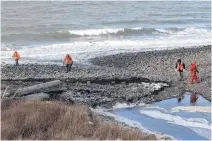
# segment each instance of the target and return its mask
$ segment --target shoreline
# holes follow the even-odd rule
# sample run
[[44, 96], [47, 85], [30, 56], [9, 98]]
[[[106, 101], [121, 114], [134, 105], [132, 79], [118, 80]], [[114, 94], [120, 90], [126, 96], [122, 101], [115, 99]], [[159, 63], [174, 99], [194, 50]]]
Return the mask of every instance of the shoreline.
[[113, 124], [117, 124], [121, 126], [131, 127], [129, 128], [134, 129], [138, 129], [145, 133], [150, 135], [153, 134], [154, 134], [157, 140], [177, 140], [174, 137], [166, 134], [150, 130], [144, 127], [139, 123], [135, 122], [137, 121], [132, 121], [126, 118], [121, 117], [117, 115], [111, 113], [106, 110], [108, 109], [96, 109], [90, 108], [90, 109], [95, 116], [102, 118], [107, 121], [111, 122]]

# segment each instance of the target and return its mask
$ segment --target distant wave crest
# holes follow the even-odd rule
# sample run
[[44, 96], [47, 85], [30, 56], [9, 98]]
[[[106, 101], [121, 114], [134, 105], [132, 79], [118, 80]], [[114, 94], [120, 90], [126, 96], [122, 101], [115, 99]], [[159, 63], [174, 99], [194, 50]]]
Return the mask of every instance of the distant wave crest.
[[158, 34], [176, 34], [180, 33], [180, 34], [199, 33], [206, 33], [211, 31], [203, 28], [190, 27], [188, 28], [176, 28], [164, 29], [148, 28], [136, 27], [134, 28], [113, 28], [95, 29], [77, 30], [59, 31], [55, 32], [47, 33], [46, 34], [54, 36], [73, 37], [93, 36], [125, 36], [130, 35], [128, 36], [139, 35]]
[[2, 35], [3, 39], [8, 37], [9, 35], [9, 38], [17, 37], [18, 38], [22, 38], [26, 39], [30, 37], [30, 39], [41, 39], [45, 40], [52, 39], [67, 39], [72, 38], [91, 37], [97, 37], [114, 36], [118, 37], [129, 36], [140, 36], [145, 35], [143, 36], [150, 35], [179, 35], [179, 36], [187, 34], [203, 35], [207, 35], [210, 34], [210, 29], [192, 27], [186, 28], [167, 28], [163, 29], [157, 28], [148, 28], [136, 27], [134, 28], [109, 28], [95, 29], [75, 30], [66, 30], [60, 31], [46, 32], [37, 34], [33, 33], [35, 34], [26, 33], [28, 34], [18, 34]]
[[144, 29], [142, 28], [106, 28], [104, 29], [96, 29], [80, 30], [69, 30], [69, 32], [71, 35], [86, 36], [97, 36], [102, 35], [117, 34], [121, 34], [126, 33], [140, 31]]

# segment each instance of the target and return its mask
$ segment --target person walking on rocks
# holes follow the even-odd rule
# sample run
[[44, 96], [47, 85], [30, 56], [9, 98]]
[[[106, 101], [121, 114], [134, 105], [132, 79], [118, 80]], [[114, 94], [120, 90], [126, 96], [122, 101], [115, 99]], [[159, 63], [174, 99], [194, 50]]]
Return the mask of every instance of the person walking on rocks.
[[20, 58], [20, 56], [18, 52], [16, 51], [14, 51], [14, 53], [12, 57], [14, 58], [15, 62], [16, 67], [18, 65], [19, 65], [18, 61]]
[[175, 66], [176, 69], [179, 73], [180, 80], [184, 79], [183, 78], [183, 71], [185, 68], [185, 64], [181, 62], [181, 58], [180, 60], [179, 58], [176, 64], [176, 68]]
[[68, 53], [64, 59], [64, 61], [66, 65], [66, 71], [67, 69], [66, 73], [67, 73], [72, 70], [71, 69], [71, 68], [73, 64], [73, 61], [70, 55]]
[[196, 73], [200, 73], [199, 72], [196, 65], [196, 61], [193, 61], [190, 66], [190, 84], [193, 84], [193, 80], [197, 81], [195, 82], [198, 83], [198, 78], [196, 74]]

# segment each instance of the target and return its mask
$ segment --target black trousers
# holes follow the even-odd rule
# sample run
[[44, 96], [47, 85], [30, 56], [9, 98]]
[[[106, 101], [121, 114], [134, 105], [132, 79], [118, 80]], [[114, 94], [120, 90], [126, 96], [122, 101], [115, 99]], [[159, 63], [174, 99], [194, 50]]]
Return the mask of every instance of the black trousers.
[[20, 65], [18, 63], [18, 59], [15, 59], [15, 65]]
[[71, 72], [71, 68], [73, 64], [73, 60], [71, 63], [72, 64], [66, 64], [66, 68], [67, 72], [66, 70], [67, 74], [70, 70]]
[[180, 80], [184, 79], [183, 78], [183, 71], [178, 71], [179, 73]]

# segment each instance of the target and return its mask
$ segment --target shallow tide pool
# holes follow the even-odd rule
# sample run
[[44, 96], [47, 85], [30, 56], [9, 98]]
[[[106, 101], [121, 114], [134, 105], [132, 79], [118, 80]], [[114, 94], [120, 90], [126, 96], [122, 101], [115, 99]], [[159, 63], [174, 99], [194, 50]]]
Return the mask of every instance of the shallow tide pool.
[[184, 97], [180, 103], [178, 102], [176, 98], [165, 100], [151, 104], [140, 106], [133, 107], [129, 108], [114, 108], [111, 113], [116, 115], [139, 123], [145, 128], [151, 131], [161, 133], [172, 136], [176, 139], [183, 140], [207, 140], [211, 139], [211, 102], [210, 102], [199, 95], [197, 100], [195, 104], [190, 104], [190, 94], [186, 93]]

